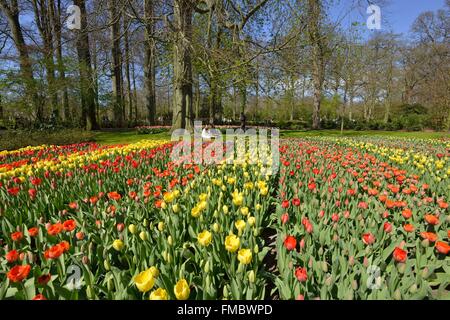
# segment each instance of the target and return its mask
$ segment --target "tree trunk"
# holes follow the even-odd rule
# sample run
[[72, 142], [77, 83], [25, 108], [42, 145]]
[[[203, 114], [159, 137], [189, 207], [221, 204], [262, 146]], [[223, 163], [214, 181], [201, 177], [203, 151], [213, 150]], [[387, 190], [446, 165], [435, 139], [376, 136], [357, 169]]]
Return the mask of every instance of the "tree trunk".
[[324, 70], [325, 66], [324, 59], [325, 50], [324, 45], [324, 39], [320, 29], [320, 21], [322, 13], [321, 12], [322, 10], [320, 2], [316, 0], [308, 0], [308, 33], [312, 48], [312, 63], [313, 93], [313, 104], [312, 127], [314, 129], [320, 129], [320, 112], [322, 93], [324, 78]]
[[174, 21], [176, 30], [175, 34], [174, 53], [174, 100], [172, 126], [172, 130], [180, 128], [185, 128], [189, 130], [193, 129], [193, 119], [192, 78], [192, 63], [191, 52], [192, 26], [193, 6], [196, 4], [191, 0], [174, 0]]
[[138, 102], [137, 95], [136, 82], [135, 67], [134, 60], [131, 65], [132, 78], [133, 84], [133, 94], [134, 104], [133, 102], [134, 108], [134, 123], [136, 123], [138, 119]]
[[242, 82], [244, 83], [240, 85], [241, 100], [240, 102], [241, 104], [241, 112], [244, 113], [245, 113], [245, 109], [247, 102], [247, 90], [245, 81]]
[[128, 119], [129, 117], [130, 122], [133, 122], [133, 99], [132, 95], [133, 95], [131, 88], [130, 62], [131, 58], [129, 43], [129, 37], [128, 32], [129, 24], [129, 20], [125, 14], [124, 17], [124, 26], [125, 32], [124, 30], [125, 52], [125, 68], [127, 87], [128, 106], [129, 114]]
[[195, 81], [195, 118], [198, 119], [200, 114], [200, 102], [201, 98], [200, 85], [200, 78], [199, 73], [196, 73], [194, 77]]
[[295, 83], [295, 82], [292, 75], [289, 76], [288, 85], [289, 86], [288, 93], [288, 102], [290, 106], [290, 121], [293, 121], [294, 119], [294, 100], [295, 96], [294, 92], [295, 88], [294, 89]]
[[145, 103], [147, 111], [147, 115], [148, 121], [150, 125], [155, 125], [156, 111], [156, 94], [155, 90], [156, 58], [156, 49], [154, 37], [154, 22], [153, 18], [154, 14], [154, 5], [153, 0], [145, 0], [144, 9], [146, 22], [145, 29], [145, 60], [144, 64], [145, 90]]
[[44, 63], [46, 71], [47, 85], [48, 93], [50, 97], [50, 102], [52, 109], [52, 113], [56, 115], [58, 112], [57, 108], [58, 102], [55, 78], [55, 72], [53, 40], [52, 20], [53, 12], [53, 3], [45, 1], [40, 1], [38, 4], [37, 0], [33, 0], [33, 6], [35, 17], [35, 21], [43, 42], [43, 51]]
[[19, 9], [17, 1], [12, 1], [10, 6], [5, 0], [0, 0], [0, 6], [8, 21], [14, 43], [19, 55], [19, 63], [22, 77], [25, 84], [26, 95], [34, 109], [36, 114], [36, 118], [39, 122], [43, 120], [43, 106], [40, 95], [38, 93], [35, 79], [34, 78], [31, 61], [29, 57], [28, 49], [24, 39], [21, 25], [19, 19]]
[[257, 58], [256, 63], [256, 74], [255, 93], [255, 105], [254, 115], [253, 117], [255, 122], [256, 120], [259, 107], [259, 62]]
[[115, 124], [119, 127], [124, 127], [124, 112], [123, 89], [122, 64], [120, 45], [120, 16], [117, 12], [117, 3], [113, 0], [108, 0], [110, 19], [110, 38], [111, 44], [112, 80], [113, 111]]
[[100, 115], [99, 94], [99, 86], [98, 65], [98, 61], [97, 46], [95, 41], [94, 40], [93, 47], [93, 58], [92, 56], [93, 64], [93, 82], [94, 86], [95, 102], [96, 118], [97, 116], [98, 121], [100, 121]]
[[74, 0], [74, 4], [80, 7], [81, 15], [81, 30], [78, 31], [76, 43], [79, 66], [80, 80], [81, 103], [82, 107], [81, 125], [88, 130], [94, 130], [98, 128], [95, 110], [95, 93], [94, 89], [92, 71], [88, 32], [87, 27], [87, 15], [86, 11], [85, 0]]
[[65, 71], [62, 53], [61, 23], [61, 0], [56, 0], [56, 9], [54, 5], [54, 1], [50, 1], [50, 10], [52, 17], [55, 40], [57, 68], [59, 76], [59, 87], [62, 87], [62, 94], [63, 116], [64, 121], [71, 121], [67, 85], [65, 77]]

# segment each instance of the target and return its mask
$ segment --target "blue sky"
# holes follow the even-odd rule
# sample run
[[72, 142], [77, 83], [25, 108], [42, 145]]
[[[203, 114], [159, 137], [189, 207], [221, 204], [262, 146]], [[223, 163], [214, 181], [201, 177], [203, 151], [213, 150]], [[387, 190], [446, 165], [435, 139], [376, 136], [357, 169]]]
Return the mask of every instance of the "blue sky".
[[[381, 31], [392, 31], [399, 34], [401, 33], [406, 36], [409, 31], [412, 24], [419, 14], [425, 11], [436, 11], [445, 7], [445, 0], [388, 0], [380, 1], [372, 0], [373, 4], [377, 4], [380, 6], [382, 19]], [[354, 8], [349, 14], [345, 14], [351, 9], [354, 0], [340, 0], [339, 3], [333, 5], [329, 10], [333, 19], [345, 17], [342, 21], [345, 27], [349, 25], [353, 20], [361, 23], [365, 23], [369, 15], [366, 12], [366, 8], [365, 1], [360, 1], [363, 5], [357, 8]], [[366, 34], [370, 34], [369, 29]]]

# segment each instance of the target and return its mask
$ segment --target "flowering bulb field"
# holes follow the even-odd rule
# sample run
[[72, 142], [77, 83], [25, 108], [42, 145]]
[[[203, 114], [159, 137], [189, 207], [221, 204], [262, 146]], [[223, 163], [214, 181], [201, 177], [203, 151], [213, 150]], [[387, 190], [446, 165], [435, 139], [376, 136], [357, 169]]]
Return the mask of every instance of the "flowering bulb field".
[[382, 138], [311, 138], [280, 140], [280, 170], [271, 174], [261, 163], [251, 164], [252, 154], [232, 164], [209, 165], [177, 164], [171, 161], [172, 144], [167, 141], [143, 141], [135, 144], [105, 147], [90, 143], [58, 147], [45, 146], [0, 152], [0, 299], [179, 299], [448, 299], [450, 282], [450, 221], [448, 207], [450, 192], [450, 142], [446, 140], [414, 140]]

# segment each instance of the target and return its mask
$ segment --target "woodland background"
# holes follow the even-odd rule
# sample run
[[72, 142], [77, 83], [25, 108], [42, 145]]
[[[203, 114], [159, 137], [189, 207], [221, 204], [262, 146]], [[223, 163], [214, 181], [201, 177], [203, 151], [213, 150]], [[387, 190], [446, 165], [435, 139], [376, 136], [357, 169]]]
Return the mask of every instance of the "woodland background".
[[[330, 15], [330, 10], [338, 1], [322, 0], [207, 0], [203, 1], [183, 0], [94, 0], [0, 0], [0, 129], [63, 127], [91, 130], [102, 128], [123, 128], [144, 125], [170, 125], [174, 128], [191, 128], [195, 118], [220, 124], [236, 124], [242, 111], [250, 123], [259, 125], [276, 124], [283, 129], [328, 128], [400, 130], [448, 130], [450, 126], [449, 86], [450, 82], [450, 0], [441, 10], [421, 13], [412, 25], [410, 33], [401, 35], [383, 29], [363, 36], [365, 13], [369, 1], [346, 1], [349, 10], [361, 9], [362, 19], [348, 26]], [[81, 30], [70, 30], [66, 27], [67, 9], [73, 3], [81, 8]]]

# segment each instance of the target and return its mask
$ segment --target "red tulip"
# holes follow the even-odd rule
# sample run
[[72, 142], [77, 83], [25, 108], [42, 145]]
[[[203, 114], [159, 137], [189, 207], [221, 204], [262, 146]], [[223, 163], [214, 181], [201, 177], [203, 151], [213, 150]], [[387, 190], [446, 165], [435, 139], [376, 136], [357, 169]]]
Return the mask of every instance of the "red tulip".
[[49, 274], [44, 274], [40, 276], [39, 276], [37, 280], [38, 284], [41, 285], [46, 285], [51, 279], [51, 275]]
[[407, 258], [407, 251], [404, 250], [398, 247], [397, 246], [394, 250], [393, 255], [394, 259], [398, 262], [405, 262]]
[[447, 255], [449, 253], [450, 249], [450, 245], [448, 243], [441, 241], [437, 241], [435, 245], [436, 249], [441, 253]]
[[435, 233], [431, 232], [421, 232], [420, 234], [423, 239], [426, 239], [430, 241], [431, 242], [435, 242], [437, 239], [437, 235]]
[[72, 220], [66, 220], [63, 224], [63, 228], [64, 230], [69, 232], [73, 231], [76, 227], [76, 223], [75, 221], [71, 219]]
[[370, 233], [367, 233], [363, 234], [363, 241], [366, 245], [370, 245], [374, 243], [375, 242], [375, 238], [374, 235], [369, 232]]
[[31, 299], [33, 300], [47, 300], [42, 294], [38, 294], [33, 298]]
[[35, 189], [30, 189], [29, 188], [28, 193], [31, 199], [34, 199], [35, 198], [37, 194], [37, 190]]
[[73, 202], [69, 203], [69, 208], [73, 210], [77, 210], [78, 208], [78, 204], [76, 202]]
[[300, 204], [300, 200], [298, 198], [294, 198], [292, 201], [292, 204], [295, 206], [299, 206]]
[[392, 230], [392, 226], [389, 222], [385, 222], [383, 228], [384, 226], [384, 230], [386, 233], [390, 233]]
[[308, 280], [307, 272], [306, 268], [297, 267], [295, 271], [295, 276], [299, 282], [304, 282]]
[[414, 227], [412, 224], [405, 224], [403, 227], [405, 231], [409, 233], [409, 232], [413, 232], [415, 228]]
[[12, 188], [8, 188], [7, 191], [9, 195], [13, 196], [17, 196], [17, 195], [20, 190], [20, 188], [18, 187], [14, 187]]
[[287, 200], [283, 200], [282, 203], [282, 208], [286, 209], [289, 208], [289, 201]]
[[367, 209], [368, 209], [368, 204], [366, 202], [362, 201], [358, 203], [358, 208]]
[[110, 192], [107, 194], [109, 199], [117, 201], [121, 199], [121, 195], [117, 192], [115, 191], [111, 192]]
[[116, 227], [118, 232], [122, 232], [124, 230], [125, 226], [123, 223], [118, 223]]
[[19, 242], [23, 237], [23, 233], [19, 231], [15, 232], [11, 234], [11, 239], [14, 241]]
[[447, 209], [449, 207], [448, 203], [447, 203], [443, 201], [438, 201], [438, 204], [441, 209]]
[[83, 240], [85, 236], [83, 232], [79, 231], [81, 232], [77, 232], [76, 234], [76, 238], [79, 240]]
[[291, 236], [287, 236], [284, 242], [284, 245], [286, 249], [290, 251], [295, 249], [296, 247], [297, 242], [295, 237]]
[[433, 225], [437, 225], [439, 222], [439, 218], [433, 215], [429, 214], [425, 215], [425, 221], [429, 224]]
[[17, 282], [21, 282], [28, 277], [28, 275], [31, 269], [31, 265], [15, 265], [7, 274], [7, 276], [10, 281], [17, 283]]
[[29, 229], [28, 228], [28, 233], [30, 236], [31, 237], [35, 237], [38, 235], [39, 229], [37, 227], [33, 227]]
[[63, 225], [61, 223], [57, 223], [52, 225], [47, 229], [49, 235], [55, 236], [60, 233], [63, 229]]
[[405, 219], [409, 219], [412, 215], [412, 211], [409, 209], [404, 209], [402, 212], [402, 214]]
[[282, 214], [281, 219], [281, 221], [283, 225], [287, 223], [289, 220], [289, 215], [287, 213], [283, 213], [285, 214]]
[[10, 250], [5, 256], [6, 259], [8, 263], [12, 263], [18, 260], [19, 258], [19, 252], [18, 254], [17, 250]]

